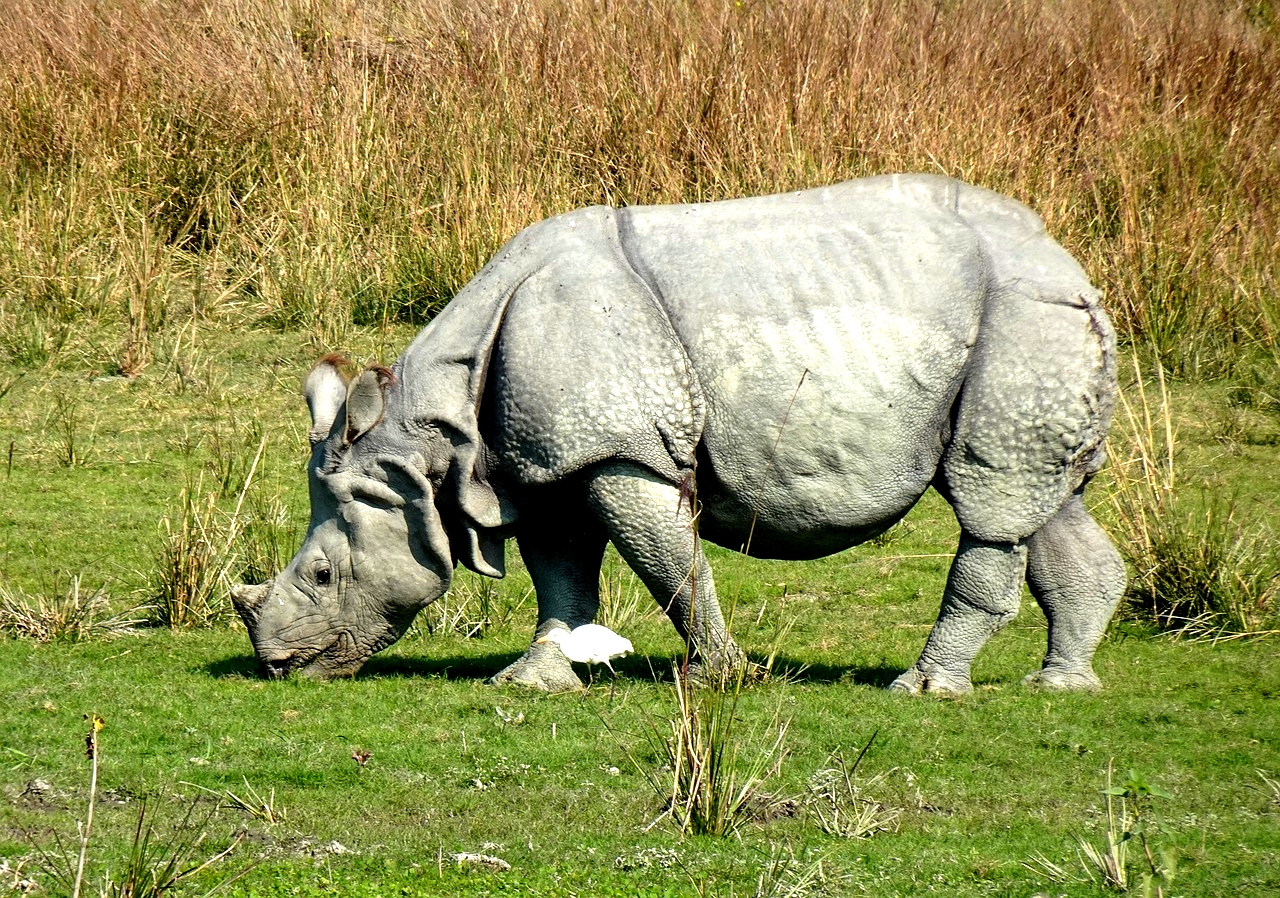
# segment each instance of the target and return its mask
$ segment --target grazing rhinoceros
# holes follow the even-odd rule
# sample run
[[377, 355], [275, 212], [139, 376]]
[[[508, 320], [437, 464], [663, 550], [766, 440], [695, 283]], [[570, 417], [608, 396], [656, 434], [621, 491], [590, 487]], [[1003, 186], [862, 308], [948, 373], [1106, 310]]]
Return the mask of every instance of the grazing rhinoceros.
[[[970, 690], [970, 663], [987, 639], [1015, 615], [1024, 578], [1049, 620], [1044, 667], [1027, 680], [1058, 688], [1098, 687], [1090, 661], [1125, 585], [1123, 562], [1082, 501], [1083, 486], [1100, 467], [1116, 389], [1114, 333], [1081, 267], [1047, 235], [1039, 217], [1014, 200], [942, 177], [901, 174], [794, 193], [695, 205], [582, 209], [534, 225], [513, 238], [422, 332], [391, 369], [373, 367], [348, 382], [334, 357], [320, 361], [306, 381], [311, 416], [310, 527], [298, 554], [271, 583], [237, 590], [236, 601], [265, 674], [349, 675], [404, 633], [418, 611], [448, 590], [456, 563], [493, 578], [504, 576], [504, 540], [514, 535], [537, 592], [537, 636], [591, 622], [598, 611], [598, 571], [609, 540], [661, 604], [703, 668], [722, 669], [742, 658], [725, 625], [696, 533], [717, 543], [766, 558], [815, 558], [861, 543], [900, 520], [931, 484], [952, 503], [962, 531], [936, 623], [918, 661], [892, 684], [903, 692]], [[557, 645], [538, 642], [493, 679], [557, 691], [582, 685]]]

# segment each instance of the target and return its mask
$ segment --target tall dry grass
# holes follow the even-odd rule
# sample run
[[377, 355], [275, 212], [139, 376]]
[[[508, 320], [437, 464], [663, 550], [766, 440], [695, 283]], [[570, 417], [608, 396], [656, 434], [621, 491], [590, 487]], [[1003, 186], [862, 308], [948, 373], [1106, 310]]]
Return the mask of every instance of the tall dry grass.
[[1213, 640], [1280, 635], [1280, 557], [1272, 528], [1246, 520], [1238, 512], [1238, 495], [1186, 491], [1179, 479], [1177, 432], [1163, 371], [1156, 370], [1156, 384], [1149, 389], [1135, 358], [1133, 399], [1122, 393], [1113, 449], [1118, 449], [1109, 468], [1113, 529], [1131, 571], [1125, 612], [1175, 634]]
[[110, 361], [127, 373], [145, 368], [153, 335], [189, 317], [225, 315], [336, 336], [348, 320], [426, 319], [512, 232], [540, 217], [583, 204], [696, 200], [796, 188], [877, 172], [921, 169], [957, 175], [1032, 202], [1104, 287], [1123, 331], [1179, 376], [1227, 374], [1249, 352], [1277, 353], [1280, 180], [1280, 18], [1269, 3], [1214, 0], [981, 0], [977, 2], [684, 0], [619, 3], [602, 0], [416, 0], [4, 0], [0, 7], [0, 344], [37, 359], [57, 352], [67, 321], [88, 320], [119, 332]]

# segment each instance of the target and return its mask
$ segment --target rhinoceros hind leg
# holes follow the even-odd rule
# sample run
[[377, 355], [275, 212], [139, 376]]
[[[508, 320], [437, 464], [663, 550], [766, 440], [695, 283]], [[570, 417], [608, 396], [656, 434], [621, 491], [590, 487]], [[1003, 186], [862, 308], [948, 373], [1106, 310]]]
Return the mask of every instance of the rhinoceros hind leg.
[[589, 483], [588, 496], [593, 510], [604, 525], [616, 549], [657, 600], [690, 648], [692, 665], [707, 681], [733, 672], [747, 660], [730, 635], [717, 601], [712, 573], [695, 533], [689, 500], [682, 499], [681, 490], [639, 465], [619, 462], [598, 467]]
[[1095, 690], [1102, 686], [1090, 662], [1125, 588], [1126, 576], [1123, 561], [1107, 535], [1090, 515], [1077, 492], [1050, 521], [1028, 540], [1028, 585], [1048, 620], [1048, 650], [1041, 670], [1029, 675], [1023, 683], [1051, 689]]
[[970, 670], [973, 659], [989, 638], [1017, 615], [1026, 568], [1027, 548], [1021, 544], [986, 543], [962, 532], [959, 549], [951, 567], [939, 615], [919, 660], [889, 686], [890, 690], [916, 694], [923, 692], [965, 694], [972, 690]]

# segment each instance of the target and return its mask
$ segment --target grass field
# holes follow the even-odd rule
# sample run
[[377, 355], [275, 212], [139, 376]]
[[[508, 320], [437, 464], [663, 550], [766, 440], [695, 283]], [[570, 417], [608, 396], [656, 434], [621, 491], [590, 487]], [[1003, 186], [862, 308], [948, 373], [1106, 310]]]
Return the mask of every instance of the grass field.
[[[84, 714], [101, 714], [99, 803], [88, 868], [91, 887], [122, 871], [142, 800], [164, 834], [196, 798], [212, 811], [200, 861], [246, 834], [232, 855], [185, 887], [195, 895], [256, 860], [261, 862], [224, 893], [247, 895], [759, 895], [814, 894], [1093, 895], [1075, 839], [1105, 844], [1104, 796], [1109, 765], [1120, 783], [1132, 769], [1171, 797], [1152, 799], [1152, 843], [1177, 858], [1171, 895], [1269, 895], [1275, 890], [1280, 810], [1280, 675], [1274, 639], [1186, 642], [1158, 636], [1147, 623], [1118, 622], [1099, 652], [1098, 669], [1108, 687], [1098, 696], [1047, 696], [1017, 686], [1043, 652], [1044, 625], [1034, 603], [978, 657], [975, 696], [959, 701], [907, 700], [882, 691], [915, 658], [936, 610], [957, 528], [944, 502], [932, 495], [885, 539], [817, 563], [763, 562], [716, 550], [712, 561], [738, 636], [759, 661], [777, 651], [777, 679], [746, 691], [739, 715], [754, 747], [787, 721], [786, 758], [765, 789], [785, 803], [746, 824], [738, 839], [683, 836], [660, 818], [665, 804], [646, 777], [662, 777], [661, 742], [676, 714], [671, 669], [680, 645], [651, 600], [617, 559], [605, 570], [606, 621], [632, 637], [639, 651], [621, 663], [613, 702], [603, 678], [587, 696], [538, 696], [483, 684], [526, 646], [535, 611], [520, 565], [492, 591], [473, 574], [421, 617], [417, 630], [347, 683], [260, 682], [245, 633], [228, 620], [223, 584], [213, 584], [222, 616], [208, 629], [143, 628], [133, 636], [0, 640], [0, 679], [9, 698], [0, 709], [0, 856], [59, 894], [32, 846], [72, 845], [89, 796]], [[155, 600], [162, 548], [183, 517], [183, 489], [212, 504], [207, 524], [219, 544], [253, 458], [264, 447], [246, 506], [259, 526], [273, 525], [286, 558], [305, 523], [305, 411], [294, 390], [312, 352], [294, 333], [264, 330], [235, 335], [215, 328], [183, 337], [200, 350], [184, 376], [162, 358], [136, 379], [90, 375], [73, 367], [3, 368], [16, 382], [4, 405], [5, 432], [15, 441], [12, 466], [0, 483], [4, 598], [52, 603], [78, 583], [82, 598], [103, 589], [113, 612]], [[1229, 404], [1224, 383], [1174, 388], [1180, 490], [1235, 493], [1250, 527], [1275, 521], [1277, 415]], [[875, 735], [857, 780], [892, 825], [864, 840], [823, 834], [810, 795], [837, 750], [849, 760]], [[350, 351], [385, 356], [413, 333], [402, 327], [349, 330]], [[509, 872], [460, 867], [452, 855], [468, 852], [501, 857]], [[246, 564], [255, 541], [237, 539], [230, 576]], [[1104, 487], [1093, 492], [1100, 516], [1118, 528]], [[1229, 427], [1215, 417], [1224, 408], [1240, 415]], [[352, 755], [372, 752], [363, 771]]]
[[[12, 0], [0, 27], [0, 685], [0, 891], [69, 894], [91, 791], [85, 714], [101, 714], [95, 818], [82, 894], [123, 894], [121, 883], [178, 855], [195, 865], [241, 838], [231, 855], [176, 889], [196, 895], [254, 863], [225, 895], [1102, 895], [1080, 845], [1106, 846], [1108, 770], [1153, 853], [1128, 842], [1132, 893], [1153, 861], [1169, 874], [1149, 894], [1271, 896], [1280, 890], [1280, 666], [1276, 648], [1280, 507], [1280, 113], [1280, 22], [1272, 4], [1202, 0], [803, 3], [541, 0], [525, 3]], [[292, 555], [306, 523], [306, 414], [297, 392], [302, 373], [324, 351], [387, 361], [509, 235], [535, 219], [580, 205], [716, 199], [896, 170], [945, 171], [1030, 201], [1103, 288], [1123, 337], [1126, 400], [1091, 504], [1128, 553], [1138, 590], [1098, 652], [1102, 694], [1057, 696], [1018, 686], [1043, 653], [1044, 623], [1033, 603], [979, 656], [971, 698], [908, 701], [881, 688], [916, 658], [936, 611], [958, 528], [934, 494], [882, 540], [816, 563], [762, 563], [717, 550], [711, 560], [738, 637], [758, 661], [776, 655], [774, 677], [741, 693], [744, 752], [771, 744], [785, 722], [784, 756], [736, 838], [682, 835], [663, 815], [664, 740], [677, 716], [671, 666], [681, 647], [650, 599], [616, 558], [605, 571], [606, 621], [631, 636], [638, 652], [581, 698], [498, 689], [483, 683], [527, 645], [535, 609], [521, 566], [498, 585], [469, 575], [354, 681], [258, 681], [247, 637], [230, 615], [226, 586], [264, 577]], [[828, 833], [839, 757], [850, 761], [870, 742], [840, 812], [865, 811], [882, 824], [858, 840]], [[130, 843], [144, 802], [159, 834], [131, 868]], [[458, 862], [460, 852], [501, 857], [509, 871]], [[1157, 373], [1167, 374], [1169, 427], [1165, 429]], [[1192, 639], [1160, 633], [1189, 617]], [[193, 826], [177, 826], [198, 798]]]

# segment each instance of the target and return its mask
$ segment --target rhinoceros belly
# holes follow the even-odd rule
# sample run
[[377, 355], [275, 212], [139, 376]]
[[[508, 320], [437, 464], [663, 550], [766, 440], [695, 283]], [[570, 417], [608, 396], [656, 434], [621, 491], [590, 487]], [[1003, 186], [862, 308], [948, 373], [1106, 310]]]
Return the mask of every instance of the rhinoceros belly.
[[694, 342], [690, 352], [706, 393], [707, 418], [699, 455], [698, 486], [705, 510], [705, 535], [714, 541], [755, 554], [778, 557], [817, 557], [862, 542], [898, 520], [928, 487], [943, 451], [943, 434], [966, 356], [965, 347], [910, 321], [851, 308], [817, 309], [778, 328], [759, 318], [747, 322], [725, 315], [719, 340]]
[[654, 289], [690, 359], [704, 393], [707, 420], [699, 450], [698, 486], [704, 506], [703, 534], [718, 543], [767, 557], [817, 557], [861, 542], [898, 520], [926, 490], [938, 465], [951, 411], [977, 334], [989, 270], [972, 232], [951, 210], [909, 191], [900, 195], [879, 190], [864, 196], [821, 191], [697, 207], [630, 209], [625, 241], [632, 264]]

